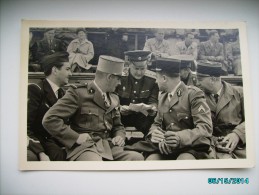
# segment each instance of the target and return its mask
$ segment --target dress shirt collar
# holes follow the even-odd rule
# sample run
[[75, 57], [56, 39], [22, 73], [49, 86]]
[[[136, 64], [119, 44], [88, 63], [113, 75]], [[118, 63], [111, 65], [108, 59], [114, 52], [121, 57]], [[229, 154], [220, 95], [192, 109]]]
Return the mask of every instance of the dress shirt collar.
[[47, 78], [46, 79], [50, 85], [56, 97], [58, 98], [58, 91], [60, 87], [58, 86], [53, 82]]

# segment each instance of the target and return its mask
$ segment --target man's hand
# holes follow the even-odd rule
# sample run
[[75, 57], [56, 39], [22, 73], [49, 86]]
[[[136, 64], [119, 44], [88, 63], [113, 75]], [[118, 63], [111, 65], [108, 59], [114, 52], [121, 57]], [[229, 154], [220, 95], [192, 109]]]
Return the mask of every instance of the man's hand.
[[[233, 151], [236, 147], [240, 139], [238, 135], [235, 133], [231, 133], [226, 136], [225, 137], [222, 141], [222, 143], [226, 143], [225, 147], [228, 151], [229, 149], [229, 153], [233, 152]], [[221, 143], [220, 141], [219, 143]]]
[[180, 138], [177, 134], [176, 132], [171, 131], [167, 131], [165, 134], [165, 143], [169, 146], [173, 148], [175, 148], [179, 147], [180, 143]]
[[128, 115], [132, 113], [132, 112], [129, 108], [129, 106], [125, 105], [121, 106], [120, 105], [120, 109], [121, 115]]
[[49, 157], [43, 152], [41, 152], [40, 151], [39, 156], [40, 161], [50, 161]]
[[155, 116], [157, 112], [157, 110], [156, 106], [151, 105], [143, 104], [143, 107], [146, 111], [147, 109], [148, 115], [153, 116]]
[[162, 155], [163, 154], [168, 155], [169, 154], [173, 151], [171, 149], [164, 141], [160, 141], [162, 142], [159, 142], [159, 149]]
[[92, 139], [88, 133], [82, 133], [84, 134], [79, 134], [79, 136], [76, 142], [76, 143], [80, 145], [85, 142], [89, 140], [93, 140]]
[[164, 140], [165, 137], [163, 131], [162, 133], [161, 128], [156, 129], [152, 130], [151, 137], [151, 142], [156, 143], [158, 143]]
[[125, 143], [124, 139], [120, 136], [117, 136], [113, 138], [112, 141], [113, 144], [119, 146], [124, 146], [125, 144]]

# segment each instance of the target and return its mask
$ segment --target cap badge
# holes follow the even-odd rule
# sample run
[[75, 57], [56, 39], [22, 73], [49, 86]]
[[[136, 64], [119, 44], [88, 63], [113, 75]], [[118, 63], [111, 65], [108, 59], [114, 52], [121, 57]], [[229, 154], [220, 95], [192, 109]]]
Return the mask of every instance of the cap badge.
[[123, 89], [124, 92], [126, 89], [124, 85], [122, 89]]
[[143, 58], [139, 57], [138, 56], [138, 60], [141, 60]]

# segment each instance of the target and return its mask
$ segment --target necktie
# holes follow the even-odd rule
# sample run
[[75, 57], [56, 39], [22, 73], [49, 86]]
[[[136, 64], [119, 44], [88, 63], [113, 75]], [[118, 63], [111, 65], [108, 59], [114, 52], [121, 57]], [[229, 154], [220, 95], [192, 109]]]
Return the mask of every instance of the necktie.
[[215, 100], [216, 103], [218, 103], [219, 94], [218, 96], [218, 94], [214, 94], [213, 96]]
[[54, 49], [53, 48], [52, 43], [54, 41], [50, 40], [49, 42], [50, 46], [50, 50]]
[[168, 93], [168, 98], [169, 102], [170, 102], [173, 96], [171, 93]]
[[62, 98], [64, 94], [64, 92], [60, 87], [58, 90], [58, 99]]

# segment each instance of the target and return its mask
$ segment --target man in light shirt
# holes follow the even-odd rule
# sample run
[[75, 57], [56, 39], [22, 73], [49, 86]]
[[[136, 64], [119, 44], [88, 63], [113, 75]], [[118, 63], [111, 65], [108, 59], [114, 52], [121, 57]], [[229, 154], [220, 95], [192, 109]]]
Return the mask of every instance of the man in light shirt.
[[[44, 57], [41, 62], [46, 78], [38, 83], [32, 83], [28, 85], [28, 109], [27, 122], [28, 144], [28, 152], [27, 159], [30, 160], [50, 161], [49, 160], [57, 161], [66, 160], [66, 155], [65, 150], [62, 149], [63, 145], [56, 140], [46, 131], [42, 125], [42, 121], [43, 117], [50, 107], [52, 107], [64, 94], [62, 87], [66, 84], [68, 84], [69, 78], [71, 75], [71, 70], [70, 66], [68, 62], [68, 52], [57, 52], [55, 53]], [[34, 156], [38, 159], [32, 158]]]

